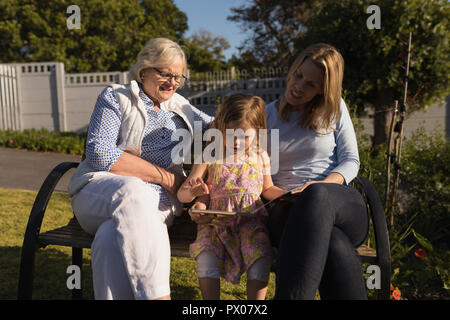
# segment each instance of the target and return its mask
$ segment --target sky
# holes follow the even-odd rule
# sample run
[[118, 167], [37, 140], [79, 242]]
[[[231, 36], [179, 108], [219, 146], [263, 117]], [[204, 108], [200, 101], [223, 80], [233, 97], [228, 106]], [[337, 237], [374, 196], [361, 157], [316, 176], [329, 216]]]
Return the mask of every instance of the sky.
[[238, 47], [249, 35], [242, 31], [238, 23], [227, 20], [227, 16], [231, 15], [231, 7], [239, 7], [246, 3], [246, 0], [173, 0], [176, 6], [182, 11], [186, 13], [188, 20], [188, 29], [185, 34], [186, 38], [190, 36], [201, 28], [203, 28], [211, 32], [213, 36], [222, 36], [227, 39], [230, 44], [231, 48], [223, 52], [227, 60], [234, 54], [238, 56]]

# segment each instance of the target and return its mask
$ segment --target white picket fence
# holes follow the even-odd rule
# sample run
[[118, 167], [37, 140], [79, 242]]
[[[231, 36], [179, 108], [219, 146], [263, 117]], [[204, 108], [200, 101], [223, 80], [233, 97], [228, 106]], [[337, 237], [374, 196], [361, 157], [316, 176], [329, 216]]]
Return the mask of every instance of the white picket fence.
[[[108, 85], [112, 83], [128, 83], [128, 72], [111, 72], [66, 74], [62, 62], [41, 62], [39, 63], [25, 63], [1, 65], [0, 85], [1, 83], [0, 130], [22, 130], [32, 128], [46, 128], [50, 130], [80, 132], [87, 129], [91, 114], [99, 93]], [[283, 93], [285, 85], [284, 78], [279, 75], [284, 71], [279, 69], [256, 70], [252, 73], [255, 78], [248, 79], [250, 73], [232, 68], [227, 71], [206, 73], [202, 75], [203, 81], [187, 81], [185, 85], [179, 92], [188, 99], [197, 107], [209, 114], [214, 115], [218, 104], [222, 101], [224, 97], [234, 92], [246, 92], [260, 96], [268, 102], [278, 98]]]
[[0, 114], [1, 118], [0, 123], [0, 130], [4, 130], [8, 129], [15, 130], [19, 130], [22, 128], [21, 121], [20, 105], [19, 92], [20, 94], [19, 85], [19, 72], [17, 67], [5, 65], [0, 65]]
[[[33, 128], [39, 129], [46, 128], [50, 130], [82, 132], [87, 130], [91, 115], [98, 96], [105, 87], [112, 83], [128, 83], [128, 72], [110, 72], [65, 74], [63, 62], [42, 62], [37, 63], [0, 64], [0, 130], [21, 130]], [[283, 69], [264, 69], [248, 71], [232, 69], [226, 71], [205, 73], [201, 75], [194, 75], [179, 92], [195, 106], [210, 115], [214, 115], [217, 107], [224, 97], [235, 92], [248, 93], [260, 96], [268, 103], [277, 99], [283, 94], [286, 86], [285, 77], [287, 70]], [[449, 137], [450, 129], [450, 100], [447, 96], [447, 105], [443, 108], [436, 105], [429, 108], [427, 112], [418, 112], [407, 120], [407, 135], [425, 122], [425, 126], [429, 128], [436, 128], [436, 122]], [[371, 118], [364, 118], [363, 121], [366, 133], [373, 134], [373, 126]]]

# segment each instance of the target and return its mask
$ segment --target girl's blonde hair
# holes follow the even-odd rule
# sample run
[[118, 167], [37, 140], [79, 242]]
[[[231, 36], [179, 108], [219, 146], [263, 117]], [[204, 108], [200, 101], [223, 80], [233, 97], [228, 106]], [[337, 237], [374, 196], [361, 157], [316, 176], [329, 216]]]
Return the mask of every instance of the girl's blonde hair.
[[[183, 63], [183, 75], [186, 75], [187, 69], [187, 62], [185, 53], [179, 45], [170, 39], [164, 38], [155, 38], [148, 42], [138, 55], [136, 64], [131, 67], [129, 74], [130, 81], [134, 80], [142, 84], [141, 75], [141, 71], [148, 68], [163, 68], [168, 67], [174, 63], [176, 63], [178, 59], [181, 59]], [[184, 84], [184, 79], [182, 79], [180, 83], [181, 88]]]
[[[328, 132], [333, 130], [332, 125], [339, 119], [340, 113], [340, 103], [342, 91], [342, 84], [344, 69], [344, 61], [342, 56], [333, 46], [323, 43], [319, 43], [310, 46], [301, 52], [294, 62], [289, 71], [286, 80], [286, 84], [290, 81], [296, 72], [306, 59], [309, 59], [324, 72], [323, 85], [323, 94], [317, 95], [307, 104], [297, 122], [304, 128], [313, 130], [319, 133]], [[289, 116], [293, 108], [287, 101], [284, 94], [279, 103], [278, 111], [281, 118], [285, 121], [289, 121]]]
[[[225, 155], [225, 151], [226, 145], [225, 140], [227, 127], [229, 123], [234, 122], [241, 126], [245, 125], [256, 130], [256, 135], [257, 139], [256, 144], [257, 152], [259, 152], [260, 140], [259, 142], [260, 134], [260, 129], [266, 129], [267, 127], [266, 123], [265, 104], [264, 100], [260, 97], [241, 93], [237, 93], [226, 97], [224, 100], [219, 106], [212, 124], [212, 127], [219, 130], [222, 134], [223, 140], [223, 155]], [[216, 172], [220, 172], [220, 164], [216, 168]]]

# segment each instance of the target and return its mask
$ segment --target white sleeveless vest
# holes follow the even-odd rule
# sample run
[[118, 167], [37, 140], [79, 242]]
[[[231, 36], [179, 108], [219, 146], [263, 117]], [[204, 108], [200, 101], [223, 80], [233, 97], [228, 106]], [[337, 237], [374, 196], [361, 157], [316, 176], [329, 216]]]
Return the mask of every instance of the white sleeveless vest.
[[[136, 155], [140, 156], [142, 143], [145, 130], [147, 123], [147, 113], [142, 101], [139, 96], [140, 89], [138, 83], [134, 80], [128, 85], [112, 84], [111, 86], [114, 90], [115, 97], [119, 103], [122, 119], [120, 128], [118, 148]], [[90, 167], [86, 159], [79, 164], [68, 186], [68, 191], [70, 198], [76, 194], [89, 182], [97, 178], [114, 174], [106, 171], [96, 171]], [[194, 115], [192, 107], [187, 99], [176, 93], [172, 97], [172, 98], [160, 104], [160, 108], [163, 110], [176, 113], [183, 119], [187, 126], [192, 139], [193, 133]], [[176, 197], [168, 193], [170, 199], [172, 203], [173, 212], [177, 215], [181, 214], [182, 206], [179, 202]], [[172, 166], [168, 169], [184, 174], [181, 164]]]

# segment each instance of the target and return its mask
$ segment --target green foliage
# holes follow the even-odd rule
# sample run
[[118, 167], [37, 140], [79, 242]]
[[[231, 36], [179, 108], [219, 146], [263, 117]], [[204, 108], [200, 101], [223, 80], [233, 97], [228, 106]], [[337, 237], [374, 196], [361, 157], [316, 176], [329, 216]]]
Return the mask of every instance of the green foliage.
[[0, 146], [3, 147], [26, 149], [32, 151], [55, 152], [71, 154], [82, 155], [84, 151], [84, 142], [86, 138], [86, 134], [77, 134], [69, 132], [65, 132], [63, 133], [55, 131], [50, 131], [46, 129], [37, 130], [35, 129], [29, 129], [22, 132], [9, 130], [5, 131], [0, 131]]
[[447, 1], [427, 0], [402, 1], [398, 0], [377, 3], [381, 12], [381, 29], [367, 30], [366, 21], [370, 15], [365, 13], [367, 8], [374, 1], [366, 0], [354, 0], [340, 1], [322, 0], [315, 3], [313, 13], [305, 24], [307, 31], [304, 38], [299, 38], [296, 47], [300, 50], [313, 43], [326, 42], [336, 46], [346, 61], [344, 86], [349, 92], [349, 98], [356, 103], [364, 102], [375, 105], [381, 93], [387, 94], [387, 89], [391, 90], [389, 105], [396, 99], [402, 100], [407, 52], [408, 32], [413, 32], [409, 81], [408, 85], [409, 95], [409, 106], [414, 109], [422, 108], [449, 94], [449, 72], [450, 62], [449, 27], [450, 5]]
[[436, 248], [423, 236], [410, 227], [407, 230], [391, 232], [391, 242], [396, 244], [391, 248], [392, 270], [392, 276], [391, 281], [401, 288], [407, 297], [417, 299], [450, 297], [450, 251]]
[[[289, 67], [297, 54], [311, 44], [323, 42], [333, 45], [340, 51], [345, 60], [345, 73], [343, 86], [348, 92], [348, 97], [353, 103], [370, 108], [375, 108], [374, 126], [375, 132], [373, 144], [378, 145], [386, 141], [386, 109], [392, 107], [395, 100], [403, 101], [409, 32], [413, 32], [407, 103], [407, 112], [422, 110], [450, 94], [450, 60], [449, 27], [450, 5], [449, 1], [431, 0], [415, 0], [409, 1], [397, 0], [376, 2], [369, 0], [319, 0], [299, 1], [295, 0], [271, 1], [253, 1], [233, 10], [234, 14], [227, 19], [241, 23], [243, 27], [252, 31], [252, 35], [242, 49], [240, 60], [234, 58], [233, 65], [239, 66], [256, 67], [262, 65]], [[370, 15], [365, 12], [371, 4], [379, 5], [381, 14], [381, 29], [368, 30], [366, 22]], [[359, 113], [364, 115], [365, 109], [360, 107]]]
[[[402, 295], [411, 299], [450, 297], [450, 280], [449, 276], [450, 264], [450, 216], [448, 215], [450, 203], [450, 143], [438, 130], [428, 135], [423, 128], [419, 128], [410, 138], [406, 139], [402, 151], [398, 199], [394, 217], [394, 227], [389, 230], [392, 265], [392, 283], [402, 290]], [[368, 137], [361, 135], [362, 124], [353, 119], [358, 140], [361, 164], [360, 175], [368, 177], [376, 187], [381, 199], [383, 199], [386, 176], [386, 145], [381, 145], [371, 149]], [[426, 252], [426, 257], [418, 257], [415, 253], [420, 248]], [[369, 239], [373, 239], [372, 233]]]
[[192, 79], [193, 73], [198, 72], [211, 72], [226, 69], [225, 57], [223, 54], [223, 50], [230, 48], [230, 44], [224, 37], [218, 36], [213, 36], [212, 33], [205, 29], [201, 29], [189, 38], [183, 38], [180, 42], [187, 56], [188, 64], [191, 74], [190, 76]]
[[316, 1], [306, 0], [280, 0], [276, 1], [268, 0], [254, 0], [236, 8], [232, 8], [233, 14], [226, 18], [231, 21], [240, 23], [243, 31], [247, 32], [252, 30], [252, 34], [240, 49], [241, 57], [235, 58], [234, 65], [238, 66], [243, 65], [248, 69], [264, 66], [279, 67], [289, 67], [294, 53], [294, 45], [295, 39], [301, 36], [304, 32], [303, 23], [307, 20], [310, 13], [311, 4]]
[[418, 221], [414, 224], [414, 230], [421, 234], [434, 243], [445, 242], [448, 248], [450, 245], [450, 218], [449, 214], [450, 204], [450, 142], [444, 137], [442, 133], [436, 132], [428, 136], [423, 127], [415, 132], [410, 138], [406, 140], [402, 153], [402, 164], [400, 174], [401, 184], [400, 201], [408, 204], [403, 209], [401, 214], [397, 219], [399, 223], [403, 224], [408, 220], [413, 218]]
[[[80, 0], [74, 1], [62, 0], [48, 0], [44, 1], [32, 0], [21, 1], [17, 0], [7, 0], [0, 2], [0, 46], [4, 49], [0, 50], [0, 62], [60, 61], [64, 63], [66, 72], [90, 72], [123, 71], [128, 70], [135, 61], [137, 54], [150, 39], [157, 37], [166, 37], [176, 40], [180, 38], [187, 28], [187, 16], [177, 8], [171, 0], [145, 0], [141, 1], [129, 0]], [[68, 30], [66, 23], [67, 18], [71, 15], [66, 12], [69, 5], [78, 5], [81, 12], [81, 29]]]

